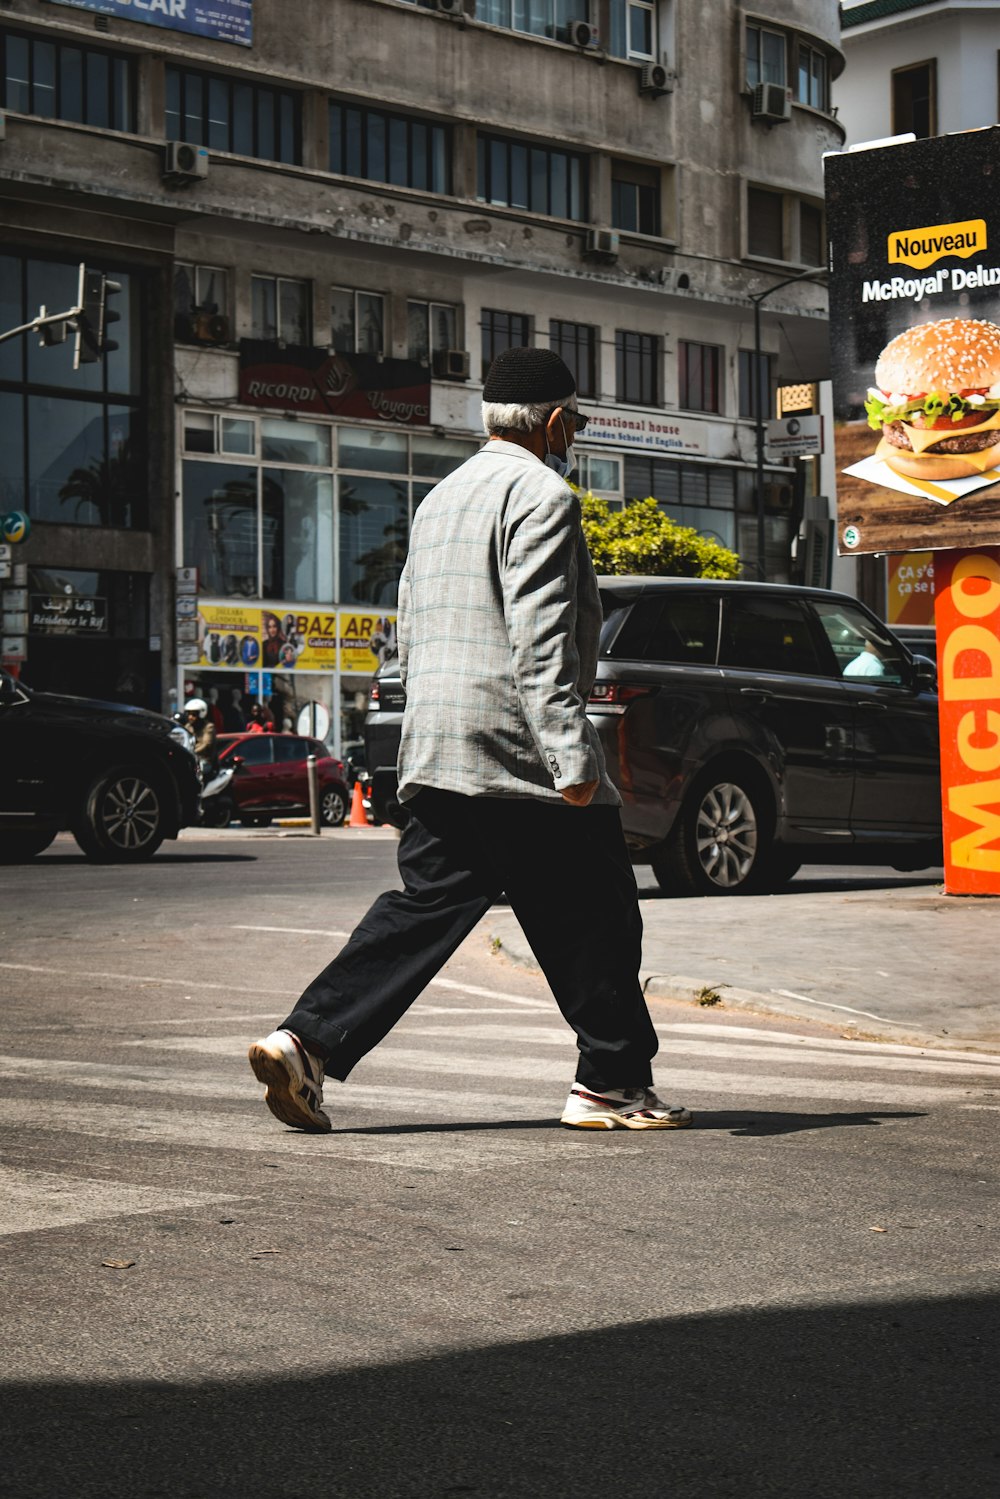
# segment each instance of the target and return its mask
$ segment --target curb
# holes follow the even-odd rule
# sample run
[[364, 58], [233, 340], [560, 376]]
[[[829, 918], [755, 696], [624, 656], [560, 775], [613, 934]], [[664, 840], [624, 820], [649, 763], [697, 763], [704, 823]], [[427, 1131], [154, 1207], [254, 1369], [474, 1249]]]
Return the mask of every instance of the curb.
[[[833, 1002], [798, 1000], [768, 991], [755, 991], [721, 983], [708, 984], [688, 976], [660, 974], [648, 969], [640, 969], [639, 978], [645, 997], [687, 1005], [693, 1008], [717, 1010], [721, 1015], [730, 1010], [799, 1021], [836, 1029], [848, 1039], [888, 1043], [942, 1051], [956, 1051], [997, 1056], [1000, 1046], [974, 1038], [964, 1038], [938, 1034], [889, 1020], [874, 1020]], [[487, 939], [491, 951], [504, 957], [515, 966], [537, 974], [541, 972], [528, 947], [509, 940], [509, 934], [494, 929], [488, 932]]]

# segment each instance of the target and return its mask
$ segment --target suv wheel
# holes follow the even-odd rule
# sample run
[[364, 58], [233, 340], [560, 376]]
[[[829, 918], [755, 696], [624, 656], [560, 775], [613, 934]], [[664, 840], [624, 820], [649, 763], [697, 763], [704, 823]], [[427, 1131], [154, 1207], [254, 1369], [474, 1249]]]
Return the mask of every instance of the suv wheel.
[[330, 786], [321, 790], [320, 799], [320, 818], [323, 825], [329, 827], [338, 827], [344, 824], [347, 812], [347, 803], [344, 795], [336, 786]]
[[733, 895], [758, 892], [765, 887], [770, 841], [765, 830], [760, 797], [740, 771], [730, 775], [718, 772], [696, 786], [681, 810], [672, 838], [657, 854], [652, 867], [663, 892], [671, 894]]
[[27, 861], [43, 851], [54, 841], [56, 830], [17, 829], [5, 830], [0, 833], [0, 864], [13, 864]]
[[82, 816], [73, 829], [78, 844], [88, 858], [96, 862], [138, 862], [151, 858], [165, 837], [166, 830], [163, 794], [157, 779], [146, 770], [130, 766], [118, 766], [101, 775], [93, 784], [86, 798]]

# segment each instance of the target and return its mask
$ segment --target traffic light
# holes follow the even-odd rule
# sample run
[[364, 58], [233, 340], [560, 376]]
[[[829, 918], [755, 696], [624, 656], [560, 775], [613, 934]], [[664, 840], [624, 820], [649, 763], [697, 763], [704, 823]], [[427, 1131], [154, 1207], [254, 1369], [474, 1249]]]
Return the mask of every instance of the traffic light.
[[121, 285], [100, 272], [81, 265], [77, 304], [81, 309], [76, 319], [76, 336], [74, 354], [74, 368], [98, 361], [103, 354], [118, 348], [118, 344], [106, 337], [106, 330], [111, 323], [120, 320], [121, 314], [108, 306], [108, 298], [121, 292]]

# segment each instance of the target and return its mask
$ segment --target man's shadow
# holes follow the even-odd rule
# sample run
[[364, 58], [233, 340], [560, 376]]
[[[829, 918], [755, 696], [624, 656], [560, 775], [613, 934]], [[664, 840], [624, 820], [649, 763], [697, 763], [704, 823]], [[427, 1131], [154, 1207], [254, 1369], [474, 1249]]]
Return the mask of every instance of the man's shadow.
[[[810, 1113], [762, 1111], [712, 1111], [695, 1112], [692, 1129], [727, 1131], [737, 1137], [756, 1137], [789, 1134], [819, 1129], [865, 1126], [877, 1127], [881, 1122], [927, 1117], [923, 1113], [915, 1111], [906, 1112]], [[557, 1117], [550, 1118], [411, 1123], [335, 1128], [332, 1135], [387, 1136], [454, 1134], [488, 1131], [548, 1130], [562, 1128]], [[620, 1130], [602, 1131], [573, 1131], [589, 1135], [620, 1135]], [[661, 1131], [645, 1131], [655, 1134]]]

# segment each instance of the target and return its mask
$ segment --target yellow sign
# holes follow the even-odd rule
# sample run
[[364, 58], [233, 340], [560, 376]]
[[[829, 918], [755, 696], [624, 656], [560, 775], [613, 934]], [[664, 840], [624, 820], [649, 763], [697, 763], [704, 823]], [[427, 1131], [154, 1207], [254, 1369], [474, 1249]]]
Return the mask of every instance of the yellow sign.
[[888, 237], [888, 261], [894, 264], [906, 264], [917, 269], [925, 269], [946, 256], [968, 257], [987, 248], [987, 232], [985, 219], [975, 219], [966, 221], [891, 232]]
[[369, 612], [347, 612], [277, 604], [269, 609], [237, 604], [198, 602], [199, 665], [221, 669], [292, 671], [335, 671], [370, 676], [384, 658], [395, 650], [395, 617]]

